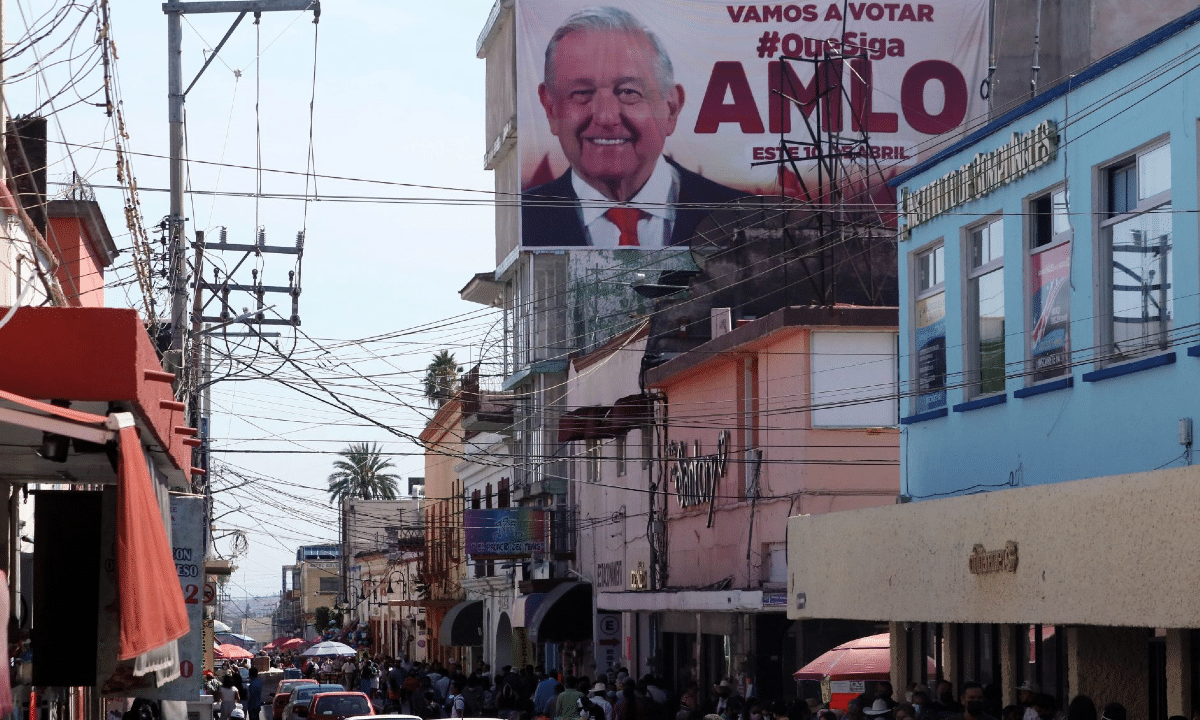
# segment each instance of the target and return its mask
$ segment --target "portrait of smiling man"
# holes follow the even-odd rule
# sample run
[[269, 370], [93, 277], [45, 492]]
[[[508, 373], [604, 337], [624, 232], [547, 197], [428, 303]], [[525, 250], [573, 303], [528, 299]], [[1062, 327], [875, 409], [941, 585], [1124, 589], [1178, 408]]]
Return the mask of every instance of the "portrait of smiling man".
[[701, 221], [714, 206], [746, 195], [683, 168], [662, 155], [667, 138], [675, 131], [686, 96], [683, 87], [675, 82], [671, 61], [659, 38], [628, 12], [614, 7], [588, 7], [570, 16], [553, 34], [546, 48], [544, 78], [537, 91], [552, 133], [558, 140], [571, 169], [551, 182], [525, 191], [522, 204], [522, 241], [525, 246], [589, 246], [599, 248], [649, 248], [687, 244]]

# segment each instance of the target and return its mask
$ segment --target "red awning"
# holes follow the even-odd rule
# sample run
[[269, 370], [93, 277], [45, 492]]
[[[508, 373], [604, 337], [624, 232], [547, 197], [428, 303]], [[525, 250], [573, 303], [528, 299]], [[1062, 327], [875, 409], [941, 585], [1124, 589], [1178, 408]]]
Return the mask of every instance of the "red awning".
[[586, 406], [564, 413], [559, 420], [558, 442], [593, 439], [609, 439], [617, 436], [608, 425], [607, 418], [611, 406]]
[[654, 423], [654, 412], [653, 405], [649, 396], [644, 394], [636, 394], [619, 398], [614, 404], [607, 418], [609, 427], [614, 433], [621, 434]]
[[111, 416], [119, 426], [120, 460], [117, 489], [117, 538], [118, 588], [121, 606], [119, 660], [130, 659], [185, 635], [189, 630], [189, 623], [170, 543], [167, 538], [149, 471], [131, 415], [123, 412]]
[[0, 390], [0, 398], [20, 407], [21, 409], [0, 407], [0, 421], [44, 431], [51, 432], [95, 443], [103, 443], [115, 437], [115, 433], [108, 427], [108, 417], [92, 414], [50, 404], [5, 391]]
[[23, 409], [0, 408], [0, 421], [16, 424], [94, 442], [104, 442], [116, 435], [120, 452], [117, 483], [118, 506], [117, 517], [118, 588], [120, 597], [120, 660], [128, 660], [164, 645], [188, 633], [189, 623], [170, 543], [167, 538], [153, 484], [132, 415], [128, 413], [114, 413], [106, 417], [60, 407], [0, 390], [0, 398]]

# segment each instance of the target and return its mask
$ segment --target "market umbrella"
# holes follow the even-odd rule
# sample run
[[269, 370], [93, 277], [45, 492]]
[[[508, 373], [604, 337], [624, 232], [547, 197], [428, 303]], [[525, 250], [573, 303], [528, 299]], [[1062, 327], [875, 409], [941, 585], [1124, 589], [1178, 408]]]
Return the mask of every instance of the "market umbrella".
[[222, 659], [247, 659], [255, 657], [253, 653], [233, 644], [218, 644], [214, 649], [214, 657]]
[[276, 638], [261, 649], [268, 650], [282, 649], [282, 646], [288, 641], [294, 639], [289, 636], [281, 636]]
[[819, 681], [827, 677], [831, 679], [872, 679], [876, 676], [888, 677], [890, 670], [890, 636], [887, 632], [850, 641], [837, 646], [823, 654], [794, 673], [794, 677], [799, 680], [814, 680]]
[[[887, 632], [854, 640], [839, 645], [823, 654], [794, 673], [795, 679], [820, 681], [826, 678], [833, 680], [885, 680], [889, 678], [891, 666], [890, 655], [890, 636]], [[936, 670], [934, 662], [927, 658], [930, 674], [935, 674]]]
[[355, 655], [357, 651], [353, 648], [340, 642], [332, 641], [326, 641], [315, 644], [300, 654], [304, 657], [335, 657]]
[[278, 646], [280, 650], [289, 651], [296, 650], [304, 646], [307, 642], [302, 638], [291, 638], [286, 640]]

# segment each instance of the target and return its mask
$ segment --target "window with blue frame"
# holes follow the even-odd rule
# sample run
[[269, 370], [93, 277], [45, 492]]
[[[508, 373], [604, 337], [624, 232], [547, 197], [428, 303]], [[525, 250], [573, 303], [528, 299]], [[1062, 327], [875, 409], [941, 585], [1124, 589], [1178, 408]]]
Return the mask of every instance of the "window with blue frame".
[[1062, 376], [1070, 372], [1070, 295], [1072, 226], [1068, 209], [1069, 197], [1065, 186], [1034, 196], [1028, 203], [1028, 243], [1029, 257], [1026, 287], [1028, 309], [1026, 355], [1026, 383], [1034, 383]]
[[1168, 142], [1140, 151], [1101, 170], [1106, 197], [1105, 218], [1100, 222], [1101, 258], [1106, 270], [1099, 275], [1105, 286], [1099, 299], [1103, 344], [1097, 358], [1101, 364], [1119, 363], [1169, 347], [1173, 320], [1172, 249], [1171, 147]]
[[968, 336], [964, 342], [968, 375], [967, 396], [974, 397], [1003, 392], [1005, 387], [1005, 336], [1004, 255], [1003, 218], [992, 218], [968, 229], [966, 241], [967, 275], [965, 304], [970, 314], [970, 323], [963, 328]]
[[912, 363], [914, 371], [915, 392], [913, 410], [915, 414], [946, 407], [946, 345], [944, 269], [944, 246], [940, 241], [937, 245], [914, 255], [914, 349]]

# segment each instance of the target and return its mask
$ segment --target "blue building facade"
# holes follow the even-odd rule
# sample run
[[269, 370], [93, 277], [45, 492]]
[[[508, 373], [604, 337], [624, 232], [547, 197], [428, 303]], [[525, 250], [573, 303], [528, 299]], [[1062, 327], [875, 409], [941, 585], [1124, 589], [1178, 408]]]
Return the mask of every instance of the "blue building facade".
[[1200, 711], [1200, 466], [1192, 464], [1192, 419], [1200, 417], [1200, 145], [1200, 13], [1197, 8], [1009, 111], [895, 178], [899, 207], [901, 494], [896, 505], [788, 519], [788, 617], [796, 620], [830, 618], [887, 622], [893, 684], [976, 681], [993, 688], [986, 696], [992, 714], [1018, 699], [1017, 688], [1031, 682], [1061, 707], [1078, 695], [1125, 709], [1105, 716], [1159, 720]]
[[900, 270], [902, 379], [905, 434], [901, 492], [915, 500], [1150, 470], [1189, 463], [1190, 447], [1181, 443], [1181, 422], [1200, 414], [1200, 257], [1197, 240], [1197, 124], [1200, 117], [1200, 71], [1197, 60], [1200, 13], [1192, 12], [1080, 73], [1073, 80], [1030, 101], [896, 179], [901, 212]]

